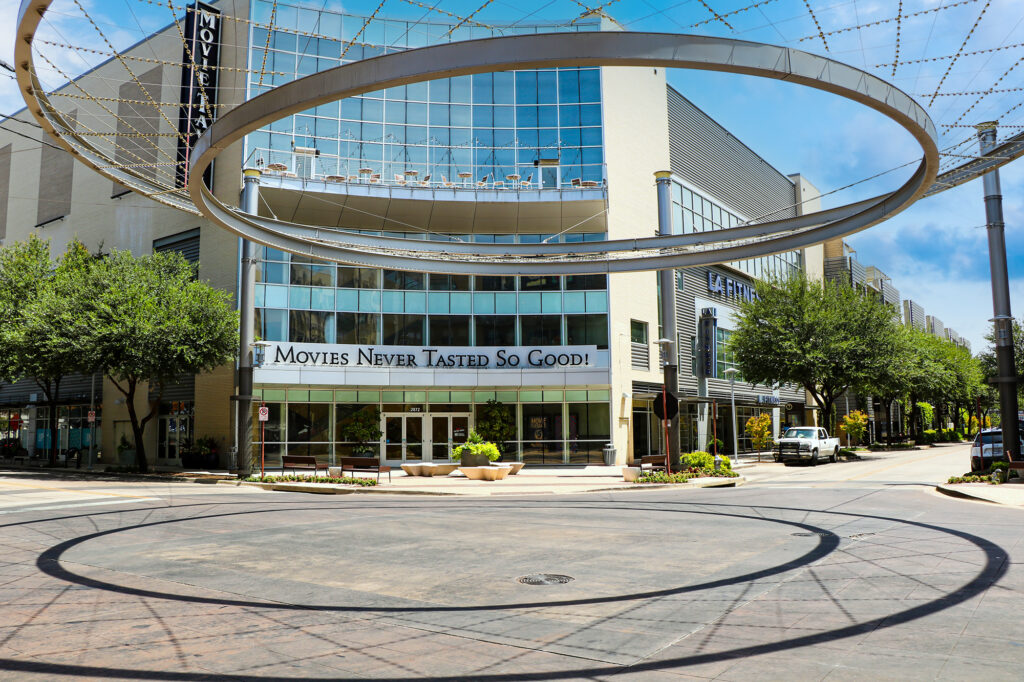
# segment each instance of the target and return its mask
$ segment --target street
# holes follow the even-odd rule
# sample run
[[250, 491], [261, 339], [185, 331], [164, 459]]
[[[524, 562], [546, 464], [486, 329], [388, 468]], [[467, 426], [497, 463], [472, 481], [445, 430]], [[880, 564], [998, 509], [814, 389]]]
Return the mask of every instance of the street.
[[[1023, 575], [1019, 509], [940, 496], [933, 485], [967, 469], [967, 445], [948, 445], [920, 451], [872, 453], [862, 460], [814, 467], [768, 464], [747, 470], [748, 485], [731, 489], [620, 491], [571, 495], [475, 498], [381, 495], [318, 496], [186, 483], [125, 482], [10, 472], [0, 473], [0, 583], [0, 667], [6, 679], [279, 679], [668, 680], [1019, 679]], [[516, 579], [538, 573], [571, 576], [569, 583], [530, 585]]]

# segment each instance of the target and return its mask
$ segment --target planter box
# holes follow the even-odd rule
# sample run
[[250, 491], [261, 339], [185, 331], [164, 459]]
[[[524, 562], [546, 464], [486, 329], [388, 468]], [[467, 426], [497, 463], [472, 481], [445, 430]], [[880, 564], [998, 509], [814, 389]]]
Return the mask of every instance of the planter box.
[[622, 471], [623, 475], [623, 480], [626, 482], [634, 482], [640, 477], [641, 473], [641, 469], [638, 467], [623, 467]]

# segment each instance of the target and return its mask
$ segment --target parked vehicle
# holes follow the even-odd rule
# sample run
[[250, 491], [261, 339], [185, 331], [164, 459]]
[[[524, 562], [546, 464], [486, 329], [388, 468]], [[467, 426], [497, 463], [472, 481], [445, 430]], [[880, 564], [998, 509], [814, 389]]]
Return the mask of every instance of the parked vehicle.
[[839, 450], [839, 438], [830, 438], [826, 430], [818, 427], [792, 427], [776, 442], [774, 456], [776, 462], [799, 461], [808, 461], [814, 466], [822, 459], [833, 462], [837, 461]]
[[[980, 471], [989, 469], [994, 461], [1005, 461], [1009, 459], [1006, 455], [1004, 446], [1001, 428], [982, 429], [976, 436], [972, 444], [970, 454], [970, 465], [971, 471]], [[1022, 451], [1024, 451], [1024, 438], [1022, 438]]]

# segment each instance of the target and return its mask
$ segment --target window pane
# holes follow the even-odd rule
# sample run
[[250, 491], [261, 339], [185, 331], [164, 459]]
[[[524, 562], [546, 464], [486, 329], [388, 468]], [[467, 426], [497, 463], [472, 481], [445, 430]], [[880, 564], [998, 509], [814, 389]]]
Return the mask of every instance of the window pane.
[[505, 316], [496, 315], [492, 316], [478, 316], [474, 317], [476, 329], [476, 346], [510, 346], [515, 345], [515, 324], [516, 318], [512, 316]]
[[470, 345], [469, 333], [470, 317], [453, 315], [435, 315], [430, 317], [430, 344], [438, 346], [466, 346]]
[[476, 291], [515, 291], [515, 277], [511, 276], [477, 276], [475, 280]]
[[552, 316], [537, 315], [520, 318], [520, 335], [522, 345], [561, 345], [561, 316]]
[[259, 309], [260, 318], [256, 328], [260, 334], [262, 340], [267, 341], [284, 341], [288, 340], [287, 326], [287, 311], [276, 309]]
[[288, 403], [288, 442], [325, 442], [330, 440], [330, 404], [314, 403]]
[[378, 323], [378, 316], [370, 313], [337, 313], [337, 342], [341, 344], [374, 344], [379, 343]]
[[560, 278], [557, 276], [539, 276], [537, 277], [520, 277], [520, 291], [560, 290]]
[[600, 349], [607, 349], [608, 343], [607, 319], [605, 315], [566, 315], [566, 336], [568, 345], [595, 345]]
[[409, 272], [390, 270], [383, 270], [384, 289], [424, 290], [424, 273]]
[[424, 341], [425, 315], [383, 314], [382, 319], [382, 340], [385, 345], [423, 345]]
[[326, 331], [330, 313], [311, 311], [299, 311], [291, 310], [289, 314], [289, 341], [301, 343], [328, 343]]
[[565, 290], [598, 290], [607, 288], [606, 275], [600, 274], [594, 275], [570, 275], [565, 277]]
[[631, 322], [631, 341], [634, 343], [639, 343], [644, 344], [648, 343], [647, 323], [633, 320]]
[[470, 291], [470, 277], [467, 275], [457, 275], [431, 274], [429, 277], [429, 288], [434, 291]]
[[380, 276], [380, 271], [374, 268], [363, 268], [340, 266], [338, 269], [338, 286], [344, 288], [379, 288]]

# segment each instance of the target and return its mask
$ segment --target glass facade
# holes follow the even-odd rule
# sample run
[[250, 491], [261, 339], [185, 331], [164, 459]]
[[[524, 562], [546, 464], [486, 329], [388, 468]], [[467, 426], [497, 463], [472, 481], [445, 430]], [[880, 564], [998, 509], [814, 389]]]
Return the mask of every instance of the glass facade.
[[[438, 185], [447, 182], [517, 185], [526, 180], [534, 189], [604, 182], [599, 68], [569, 68], [478, 74], [392, 88], [323, 105], [273, 123], [247, 137], [246, 159], [263, 160], [265, 166], [301, 177], [319, 177], [404, 184], [408, 181]], [[251, 6], [249, 98], [289, 81], [346, 63], [406, 49], [467, 39], [540, 32], [598, 30], [597, 22], [583, 20], [567, 25], [497, 27], [492, 28], [354, 16], [324, 9], [311, 9], [265, 0], [254, 0]]]
[[[535, 464], [595, 464], [603, 462], [602, 448], [611, 439], [609, 389], [559, 388], [470, 390], [462, 389], [311, 389], [264, 387], [254, 390], [254, 442], [263, 447], [267, 468], [279, 467], [281, 454], [313, 455], [325, 463], [333, 463], [337, 457], [365, 453], [367, 449], [382, 453], [386, 460], [447, 460], [450, 454], [449, 442], [464, 435], [447, 428], [460, 429], [456, 422], [447, 422], [448, 428], [439, 420], [446, 416], [466, 418], [469, 429], [475, 425], [478, 409], [489, 400], [498, 400], [508, 408], [517, 425], [518, 440], [503, 444], [504, 458]], [[383, 436], [381, 443], [361, 444], [345, 440], [346, 424], [361, 412], [380, 410]], [[269, 409], [269, 422], [258, 422], [256, 412], [262, 401]]]
[[[716, 202], [674, 180], [672, 184], [672, 222], [674, 234], [681, 234], [710, 231], [739, 226], [743, 224], [745, 220]], [[778, 277], [784, 278], [803, 270], [801, 252], [793, 251], [733, 263], [729, 265], [756, 278], [769, 280]]]
[[[457, 346], [540, 345], [594, 345], [607, 350], [609, 343], [607, 280], [605, 275], [537, 277], [500, 277], [444, 275], [338, 266], [256, 245], [258, 265], [255, 293], [256, 332], [261, 340], [316, 343]], [[478, 239], [495, 239], [495, 235], [474, 235]], [[596, 240], [605, 235], [592, 233]], [[574, 240], [591, 235], [575, 235]]]

